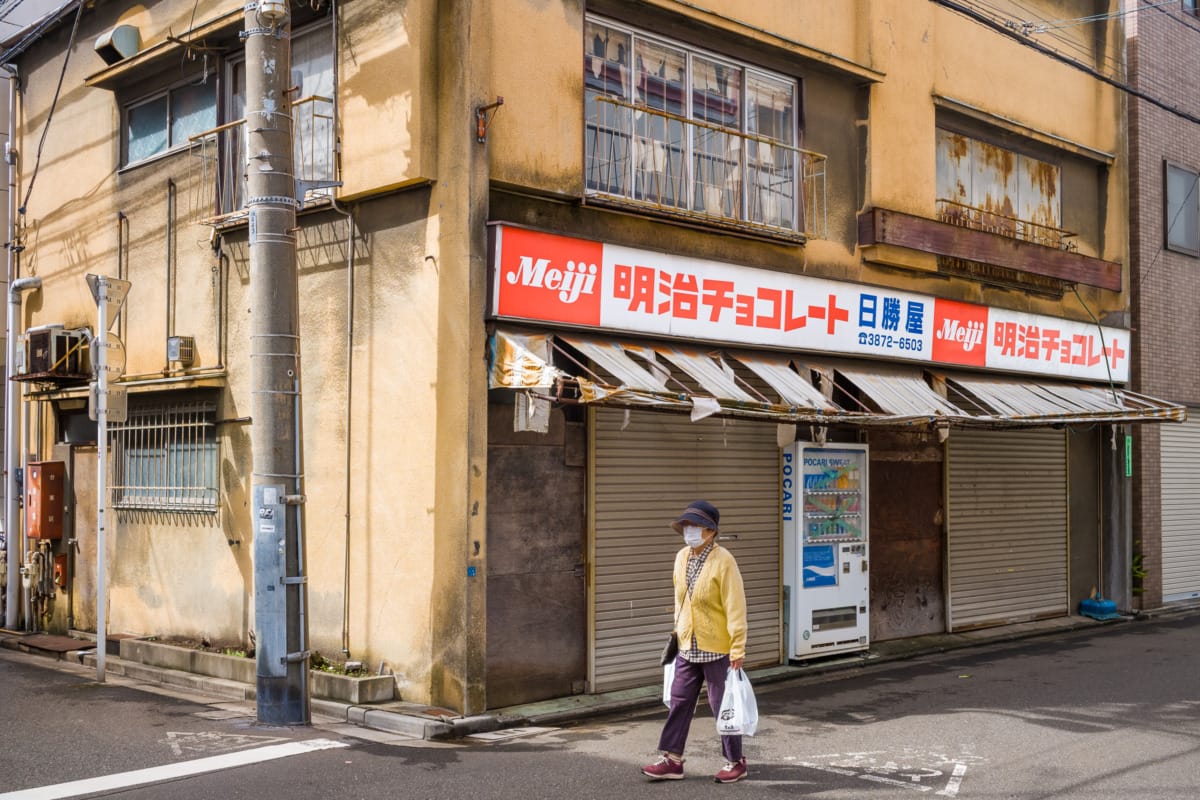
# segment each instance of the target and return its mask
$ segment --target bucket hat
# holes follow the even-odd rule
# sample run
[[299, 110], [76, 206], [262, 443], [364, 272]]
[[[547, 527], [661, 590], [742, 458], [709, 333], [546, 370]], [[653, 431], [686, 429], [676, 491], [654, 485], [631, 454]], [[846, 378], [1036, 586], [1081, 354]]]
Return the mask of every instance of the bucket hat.
[[671, 527], [678, 533], [682, 533], [684, 524], [692, 524], [719, 532], [718, 526], [720, 514], [717, 508], [712, 504], [703, 500], [698, 500], [690, 503], [672, 524]]

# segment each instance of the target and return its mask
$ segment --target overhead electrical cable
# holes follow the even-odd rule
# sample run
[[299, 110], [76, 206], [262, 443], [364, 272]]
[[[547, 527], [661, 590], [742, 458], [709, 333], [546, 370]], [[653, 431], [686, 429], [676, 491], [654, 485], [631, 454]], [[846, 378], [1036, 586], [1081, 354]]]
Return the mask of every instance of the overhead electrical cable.
[[43, 152], [43, 149], [60, 94], [72, 50], [74, 46], [84, 5], [82, 1], [77, 3], [75, 18], [67, 45], [64, 52], [62, 65], [58, 81], [37, 148], [33, 169], [25, 195], [18, 209], [20, 214], [24, 215], [37, 177]]
[[937, 4], [961, 14], [986, 27], [1002, 34], [1055, 60], [1075, 68], [1105, 83], [1190, 122], [1200, 125], [1200, 116], [1180, 109], [1122, 82], [1108, 76], [1088, 65], [1079, 62], [1064, 55], [1041, 43], [1027, 37], [999, 22], [993, 20], [973, 9], [952, 0], [932, 0]]

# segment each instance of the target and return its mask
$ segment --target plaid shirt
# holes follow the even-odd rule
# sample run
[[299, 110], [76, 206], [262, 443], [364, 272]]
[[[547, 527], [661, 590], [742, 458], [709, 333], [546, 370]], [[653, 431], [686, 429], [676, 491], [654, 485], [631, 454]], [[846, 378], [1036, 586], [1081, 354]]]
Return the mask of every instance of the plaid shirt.
[[[715, 537], [698, 555], [689, 553], [686, 570], [687, 591], [688, 597], [692, 594], [695, 582], [715, 544]], [[679, 656], [692, 663], [709, 663], [717, 661], [728, 654], [713, 653], [701, 650], [698, 647], [694, 633], [687, 649], [680, 648]]]

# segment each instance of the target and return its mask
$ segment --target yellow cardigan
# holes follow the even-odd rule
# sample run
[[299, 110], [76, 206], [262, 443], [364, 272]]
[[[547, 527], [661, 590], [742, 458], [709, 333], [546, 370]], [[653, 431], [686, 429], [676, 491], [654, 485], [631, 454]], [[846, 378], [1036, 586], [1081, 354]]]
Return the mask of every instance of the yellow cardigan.
[[688, 598], [686, 574], [688, 557], [691, 548], [686, 546], [677, 553], [674, 568], [675, 610], [677, 621], [676, 628], [681, 650], [688, 650], [694, 633], [699, 650], [730, 655], [731, 661], [744, 658], [747, 633], [747, 612], [743, 582], [736, 561], [730, 552], [715, 544], [695, 582], [692, 596]]

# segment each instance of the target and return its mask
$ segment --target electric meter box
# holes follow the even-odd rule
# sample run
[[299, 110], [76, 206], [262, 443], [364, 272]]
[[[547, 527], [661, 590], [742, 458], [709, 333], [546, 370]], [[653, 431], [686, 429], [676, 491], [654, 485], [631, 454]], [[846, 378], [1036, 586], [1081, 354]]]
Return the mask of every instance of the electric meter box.
[[795, 659], [813, 658], [828, 654], [866, 649], [869, 644], [869, 610], [868, 445], [795, 443], [784, 448], [781, 457], [781, 484], [785, 594], [788, 598], [788, 657]]
[[26, 536], [31, 539], [61, 539], [63, 534], [63, 522], [65, 507], [65, 462], [60, 461], [30, 462], [25, 473], [25, 510]]

